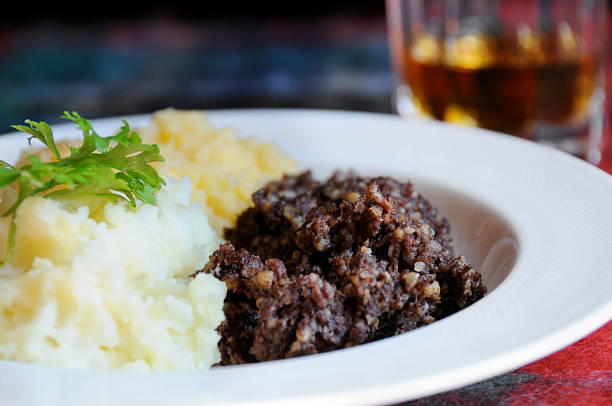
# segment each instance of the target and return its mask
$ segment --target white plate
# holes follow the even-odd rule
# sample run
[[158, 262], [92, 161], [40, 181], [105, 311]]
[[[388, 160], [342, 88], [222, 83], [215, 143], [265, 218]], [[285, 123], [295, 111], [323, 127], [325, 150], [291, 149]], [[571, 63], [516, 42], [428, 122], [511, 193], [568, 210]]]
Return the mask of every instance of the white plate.
[[[451, 220], [457, 252], [463, 252], [482, 273], [490, 292], [479, 302], [443, 320], [405, 334], [348, 349], [294, 359], [239, 366], [214, 368], [209, 372], [172, 372], [146, 373], [75, 371], [2, 361], [0, 365], [0, 404], [62, 405], [127, 404], [133, 405], [328, 404], [377, 404], [401, 401], [456, 388], [518, 368], [573, 343], [607, 322], [612, 315], [612, 177], [582, 161], [540, 145], [490, 132], [433, 122], [409, 121], [393, 116], [364, 113], [292, 110], [236, 110], [208, 112], [215, 126], [233, 126], [243, 134], [277, 142], [307, 168], [315, 168], [321, 175], [333, 168], [351, 168], [365, 174], [386, 174], [415, 181], [416, 185]], [[23, 135], [0, 137], [0, 159], [14, 160], [25, 141]], [[121, 125], [118, 118], [93, 122], [101, 134], [109, 133]], [[126, 117], [132, 126], [147, 124], [149, 116]], [[64, 136], [75, 134], [73, 125], [56, 126], [56, 132]]]

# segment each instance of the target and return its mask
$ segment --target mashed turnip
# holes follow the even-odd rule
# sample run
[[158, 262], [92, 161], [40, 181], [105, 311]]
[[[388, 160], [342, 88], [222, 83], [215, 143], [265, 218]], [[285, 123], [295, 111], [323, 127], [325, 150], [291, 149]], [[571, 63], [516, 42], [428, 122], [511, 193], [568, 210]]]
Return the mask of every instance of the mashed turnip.
[[233, 227], [239, 214], [252, 205], [251, 194], [271, 181], [280, 179], [284, 174], [292, 173], [298, 168], [293, 158], [273, 143], [261, 142], [252, 137], [241, 137], [233, 128], [218, 128], [212, 125], [204, 111], [195, 110], [180, 110], [169, 108], [154, 112], [150, 124], [138, 130], [145, 143], [158, 144], [165, 161], [153, 164], [162, 176], [182, 177], [187, 176], [192, 180], [193, 188], [192, 200], [201, 203], [212, 227], [221, 236], [224, 229]]
[[[76, 207], [51, 199], [32, 197], [23, 202], [16, 215], [17, 234], [15, 258], [0, 267], [0, 358], [11, 360], [75, 368], [152, 370], [178, 370], [207, 368], [220, 359], [217, 345], [219, 336], [215, 329], [223, 319], [223, 301], [227, 290], [224, 283], [202, 272], [192, 279], [193, 270], [202, 268], [220, 241], [199, 204], [190, 205], [190, 180], [186, 178], [179, 181], [167, 180], [167, 185], [159, 192], [157, 205], [140, 204], [134, 210], [122, 203], [99, 206], [85, 205]], [[0, 246], [5, 246], [9, 219], [3, 218], [0, 227]]]

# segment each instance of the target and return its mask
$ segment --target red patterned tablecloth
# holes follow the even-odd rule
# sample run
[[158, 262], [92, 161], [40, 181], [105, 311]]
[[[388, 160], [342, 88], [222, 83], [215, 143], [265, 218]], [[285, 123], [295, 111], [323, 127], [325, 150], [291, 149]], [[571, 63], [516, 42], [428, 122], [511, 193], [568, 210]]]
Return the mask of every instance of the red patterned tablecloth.
[[416, 405], [421, 406], [446, 405], [566, 405], [570, 406], [612, 405], [612, 322], [608, 322], [605, 326], [574, 344], [543, 359], [506, 374], [457, 390], [405, 403], [400, 406]]

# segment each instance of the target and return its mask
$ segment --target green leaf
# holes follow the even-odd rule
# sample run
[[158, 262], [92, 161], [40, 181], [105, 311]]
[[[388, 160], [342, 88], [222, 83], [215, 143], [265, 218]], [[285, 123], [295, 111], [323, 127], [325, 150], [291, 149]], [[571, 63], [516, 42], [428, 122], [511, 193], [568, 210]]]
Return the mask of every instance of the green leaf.
[[[163, 161], [157, 145], [144, 144], [138, 134], [132, 130], [125, 120], [117, 133], [107, 137], [102, 137], [95, 132], [90, 121], [82, 117], [76, 112], [65, 111], [62, 118], [72, 121], [82, 133], [83, 141], [80, 147], [71, 147], [68, 157], [61, 157], [56, 145], [51, 127], [46, 122], [25, 121], [26, 125], [16, 125], [11, 127], [28, 134], [44, 143], [52, 152], [56, 158], [56, 162], [42, 162], [34, 155], [27, 157], [29, 164], [21, 168], [16, 168], [0, 160], [0, 187], [6, 187], [17, 181], [19, 188], [18, 198], [3, 215], [12, 216], [24, 200], [31, 196], [40, 194], [48, 198], [65, 199], [76, 199], [86, 197], [98, 198], [114, 202], [122, 200], [134, 208], [137, 200], [150, 204], [156, 204], [155, 194], [165, 182], [150, 163]], [[7, 259], [12, 258], [14, 247], [14, 229], [7, 246]]]
[[19, 176], [19, 172], [14, 169], [6, 167], [0, 167], [0, 187], [3, 187], [11, 185]]
[[31, 143], [31, 138], [36, 138], [42, 142], [51, 150], [54, 155], [58, 160], [61, 158], [58, 150], [53, 138], [52, 128], [45, 122], [35, 122], [31, 120], [25, 120], [25, 123], [29, 125], [29, 127], [21, 125], [13, 125], [12, 127], [17, 130], [31, 134], [31, 137], [28, 138], [28, 143]]

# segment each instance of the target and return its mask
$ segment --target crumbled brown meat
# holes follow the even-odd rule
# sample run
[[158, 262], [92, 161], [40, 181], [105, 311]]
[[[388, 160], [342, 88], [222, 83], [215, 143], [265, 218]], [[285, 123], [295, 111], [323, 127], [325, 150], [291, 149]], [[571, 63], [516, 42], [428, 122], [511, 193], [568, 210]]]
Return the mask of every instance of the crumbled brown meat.
[[455, 256], [451, 243], [448, 223], [428, 201], [416, 193], [411, 183], [403, 183], [387, 177], [363, 178], [352, 175], [335, 174], [325, 182], [318, 182], [307, 172], [297, 176], [286, 176], [280, 181], [271, 183], [253, 194], [254, 206], [240, 215], [234, 228], [226, 231], [227, 242], [216, 251], [203, 271], [211, 273], [226, 282], [229, 289], [224, 308], [226, 319], [219, 328], [222, 338], [219, 345], [224, 365], [279, 359], [322, 352], [368, 342], [408, 331], [451, 314], [481, 298], [486, 292], [479, 273], [461, 256]]

